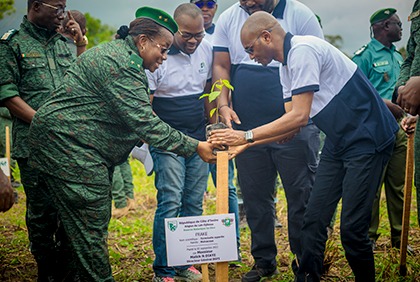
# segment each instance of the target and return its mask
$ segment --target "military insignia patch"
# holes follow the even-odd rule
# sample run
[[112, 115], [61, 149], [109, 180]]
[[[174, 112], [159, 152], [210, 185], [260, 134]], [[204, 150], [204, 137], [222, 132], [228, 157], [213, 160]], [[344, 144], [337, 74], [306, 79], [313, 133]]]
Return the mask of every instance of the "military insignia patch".
[[354, 54], [354, 55], [358, 55], [362, 54], [365, 50], [367, 46], [368, 45], [365, 45], [363, 46], [357, 50]]
[[15, 29], [12, 29], [3, 34], [3, 36], [1, 38], [2, 41], [8, 41], [19, 31]]
[[135, 69], [139, 71], [141, 70], [143, 61], [141, 57], [136, 54], [131, 54], [130, 57], [130, 61], [129, 65], [130, 67]]

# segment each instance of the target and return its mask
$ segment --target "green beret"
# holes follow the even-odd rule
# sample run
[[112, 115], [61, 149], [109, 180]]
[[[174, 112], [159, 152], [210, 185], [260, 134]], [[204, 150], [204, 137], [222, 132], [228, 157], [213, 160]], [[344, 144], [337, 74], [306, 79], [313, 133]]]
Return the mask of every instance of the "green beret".
[[370, 21], [371, 25], [372, 25], [378, 22], [385, 20], [389, 18], [397, 12], [397, 10], [393, 8], [386, 8], [377, 11], [370, 17]]
[[136, 18], [147, 18], [152, 20], [163, 27], [170, 31], [173, 35], [174, 34], [178, 31], [178, 25], [170, 15], [163, 11], [155, 8], [149, 7], [142, 7], [138, 9], [137, 10], [135, 14]]

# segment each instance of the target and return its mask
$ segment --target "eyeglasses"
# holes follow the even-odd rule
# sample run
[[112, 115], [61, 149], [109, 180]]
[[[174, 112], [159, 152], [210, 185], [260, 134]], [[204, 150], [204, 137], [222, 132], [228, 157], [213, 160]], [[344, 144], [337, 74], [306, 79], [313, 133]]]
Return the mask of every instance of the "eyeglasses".
[[158, 43], [154, 40], [152, 38], [148, 37], [149, 40], [155, 43], [155, 45], [159, 48], [160, 48], [161, 51], [160, 51], [162, 55], [166, 55], [169, 51], [171, 49], [163, 47]]
[[399, 26], [401, 29], [402, 25], [402, 22], [390, 22], [392, 21], [388, 22], [388, 24], [395, 24]]
[[271, 33], [272, 29], [273, 28], [271, 28], [267, 30], [263, 30], [259, 35], [253, 42], [249, 47], [244, 48], [245, 52], [248, 54], [252, 55], [254, 52], [253, 46], [255, 45], [255, 44], [260, 38], [263, 34], [264, 32], [268, 32]]
[[189, 33], [185, 32], [184, 33], [179, 30], [178, 31], [179, 33], [185, 41], [188, 41], [194, 37], [197, 41], [199, 41], [203, 39], [205, 35], [204, 29], [202, 32], [194, 34]]
[[194, 3], [197, 7], [201, 9], [205, 6], [209, 9], [211, 9], [215, 8], [216, 4], [216, 2], [212, 1], [199, 1]]
[[59, 7], [53, 6], [49, 4], [42, 2], [37, 1], [44, 6], [57, 10], [56, 11], [57, 16], [63, 15], [65, 12], [66, 7], [62, 7], [62, 6]]

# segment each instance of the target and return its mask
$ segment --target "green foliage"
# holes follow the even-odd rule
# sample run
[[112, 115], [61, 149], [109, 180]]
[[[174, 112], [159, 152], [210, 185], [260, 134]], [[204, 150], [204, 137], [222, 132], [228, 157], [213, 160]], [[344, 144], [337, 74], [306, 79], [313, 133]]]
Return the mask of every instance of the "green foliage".
[[101, 43], [107, 42], [112, 40], [116, 31], [116, 30], [108, 25], [104, 24], [102, 24], [100, 20], [91, 16], [89, 13], [85, 13], [87, 30], [87, 36], [89, 40], [89, 44], [88, 44], [87, 48], [90, 48], [97, 45]]
[[325, 40], [334, 46], [338, 49], [340, 49], [342, 48], [343, 40], [341, 36], [339, 35], [325, 35]]
[[[233, 91], [234, 87], [232, 86], [228, 80], [223, 79], [219, 79], [213, 83], [210, 93], [205, 93], [200, 96], [199, 99], [202, 99], [206, 97], [208, 98], [209, 103], [211, 103], [216, 100], [220, 95], [223, 88], [224, 87], [228, 88], [228, 89]], [[216, 113], [216, 119], [217, 120], [216, 124], [219, 120], [219, 112], [218, 114], [219, 106], [219, 101], [217, 100], [217, 105], [215, 108], [211, 109], [209, 114], [211, 119], [211, 117]]]
[[14, 0], [1, 0], [0, 3], [0, 20], [2, 20], [3, 19], [5, 15], [9, 15], [15, 12], [14, 4]]

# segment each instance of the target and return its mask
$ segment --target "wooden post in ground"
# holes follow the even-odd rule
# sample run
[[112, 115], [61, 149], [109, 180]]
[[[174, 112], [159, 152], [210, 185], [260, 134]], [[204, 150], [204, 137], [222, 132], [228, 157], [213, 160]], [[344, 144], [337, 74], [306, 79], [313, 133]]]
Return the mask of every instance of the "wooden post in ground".
[[[229, 155], [227, 151], [221, 151], [217, 153], [217, 179], [216, 188], [217, 186], [216, 213], [219, 214], [227, 214], [229, 210], [228, 205], [228, 165]], [[220, 262], [216, 264], [216, 282], [228, 282], [228, 262]]]
[[11, 179], [11, 162], [10, 145], [10, 131], [9, 126], [6, 126], [5, 129], [5, 151], [6, 157], [8, 161], [9, 169], [9, 173], [8, 178], [10, 182]]
[[401, 276], [406, 276], [407, 272], [406, 261], [407, 252], [408, 236], [410, 216], [410, 212], [412, 193], [413, 180], [414, 164], [414, 133], [409, 135], [407, 142], [406, 165], [405, 181], [404, 192], [404, 202], [403, 215], [402, 226], [400, 252], [400, 263], [399, 272]]

